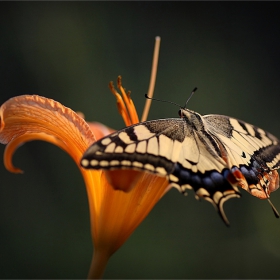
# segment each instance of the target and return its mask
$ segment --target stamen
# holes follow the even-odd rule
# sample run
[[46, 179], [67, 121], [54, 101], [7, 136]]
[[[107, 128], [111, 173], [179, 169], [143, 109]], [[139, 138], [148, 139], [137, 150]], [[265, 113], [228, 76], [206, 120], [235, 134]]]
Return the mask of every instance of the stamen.
[[[160, 45], [160, 41], [161, 39], [158, 35], [155, 39], [155, 43], [154, 50], [152, 67], [151, 71], [150, 82], [148, 91], [147, 95], [150, 97], [152, 97], [153, 96], [156, 79], [157, 69], [159, 53]], [[146, 101], [143, 112], [142, 116], [141, 121], [142, 122], [147, 120], [148, 114], [151, 104], [152, 100], [150, 99], [146, 99]]]
[[126, 93], [124, 88], [122, 86], [121, 80], [121, 76], [118, 76], [117, 83], [117, 85], [122, 94], [123, 99], [130, 117], [131, 121], [131, 124], [134, 124], [139, 123], [139, 120], [136, 109], [132, 100], [130, 97], [131, 92]]
[[109, 84], [109, 87], [111, 91], [115, 96], [117, 100], [117, 106], [118, 110], [124, 121], [126, 125], [127, 126], [132, 125], [131, 119], [124, 102], [123, 98], [121, 96], [115, 89], [112, 80]]

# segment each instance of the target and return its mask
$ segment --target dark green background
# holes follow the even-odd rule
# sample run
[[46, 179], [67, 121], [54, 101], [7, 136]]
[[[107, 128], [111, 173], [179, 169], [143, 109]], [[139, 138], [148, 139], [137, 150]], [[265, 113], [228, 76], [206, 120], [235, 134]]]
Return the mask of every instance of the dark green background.
[[[20, 2], [14, 3], [0, 2], [0, 103], [13, 96], [25, 94], [37, 94], [52, 98], [77, 111], [83, 111], [87, 119], [99, 121], [117, 129], [123, 128], [123, 123], [117, 112], [114, 99], [108, 89], [108, 82], [122, 75], [124, 86], [130, 90], [140, 113], [145, 102], [144, 95], [148, 88], [154, 42], [154, 37], [158, 35], [162, 38], [155, 97], [170, 100], [183, 105], [190, 92], [196, 85], [199, 89], [187, 106], [203, 114], [216, 113], [236, 117], [259, 126], [280, 137], [279, 118], [280, 82], [280, 28], [279, 5], [261, 2], [94, 2]], [[130, 238], [110, 260], [104, 278], [280, 278], [280, 221], [275, 218], [267, 202], [259, 200], [242, 191], [243, 197], [226, 202], [225, 210], [231, 223], [230, 229], [224, 225], [210, 204], [204, 201], [198, 203], [190, 190], [188, 198], [182, 196], [175, 190], [171, 190], [158, 204]], [[90, 233], [87, 199], [84, 184], [79, 171], [68, 155], [56, 147], [42, 142], [31, 142], [20, 148], [14, 156], [14, 164], [25, 170], [24, 176], [11, 174], [0, 165], [1, 186], [0, 191], [0, 278], [84, 278], [87, 274], [93, 250]], [[166, 103], [153, 103], [149, 119], [177, 116], [178, 108]], [[280, 211], [280, 190], [270, 198]], [[1, 145], [1, 155], [5, 149]]]

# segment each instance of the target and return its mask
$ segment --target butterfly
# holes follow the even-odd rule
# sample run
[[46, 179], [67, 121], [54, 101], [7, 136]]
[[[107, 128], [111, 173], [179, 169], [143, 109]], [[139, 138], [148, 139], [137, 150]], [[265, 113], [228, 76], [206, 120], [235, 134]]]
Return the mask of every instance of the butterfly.
[[223, 205], [228, 199], [241, 196], [238, 187], [242, 188], [254, 196], [268, 200], [276, 216], [279, 217], [278, 212], [269, 200], [269, 195], [279, 187], [279, 176], [277, 170], [280, 166], [280, 142], [276, 137], [260, 128], [240, 120], [228, 116], [211, 114], [202, 115], [185, 107], [180, 107], [179, 114], [180, 118], [171, 118], [146, 121], [124, 128], [101, 139], [90, 146], [84, 154], [81, 160], [81, 166], [87, 169], [104, 169], [108, 170], [123, 169], [143, 171], [166, 177], [171, 185], [184, 194], [189, 190], [193, 190], [197, 199], [202, 198], [211, 203], [218, 212], [225, 223], [230, 225], [223, 209]]

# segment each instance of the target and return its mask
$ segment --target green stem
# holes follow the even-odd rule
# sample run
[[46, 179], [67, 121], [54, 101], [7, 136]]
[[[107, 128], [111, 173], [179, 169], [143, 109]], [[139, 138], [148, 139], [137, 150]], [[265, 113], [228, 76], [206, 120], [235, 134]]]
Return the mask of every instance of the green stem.
[[100, 251], [94, 250], [90, 268], [87, 279], [101, 279], [105, 270], [107, 263], [109, 259], [109, 255], [105, 252], [104, 251]]

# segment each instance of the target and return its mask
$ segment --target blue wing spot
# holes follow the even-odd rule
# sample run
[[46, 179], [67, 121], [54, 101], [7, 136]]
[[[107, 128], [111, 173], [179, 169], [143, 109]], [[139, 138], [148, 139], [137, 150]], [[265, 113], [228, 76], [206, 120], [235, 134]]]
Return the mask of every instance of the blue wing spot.
[[206, 177], [201, 181], [203, 181], [203, 185], [205, 185], [207, 187], [213, 189], [211, 188], [215, 188], [215, 184], [210, 177]]
[[240, 170], [241, 172], [244, 176], [246, 180], [249, 185], [258, 183], [258, 178], [254, 172], [250, 168], [250, 167], [248, 168], [244, 166], [241, 166]]
[[194, 174], [193, 176], [192, 174], [191, 180], [191, 184], [193, 187], [197, 187], [198, 188], [202, 183], [202, 181], [200, 177], [199, 176], [199, 175]]
[[209, 192], [211, 197], [215, 194], [215, 192], [219, 191], [223, 192], [227, 190], [234, 190], [230, 184], [227, 180], [227, 177], [230, 171], [225, 168], [221, 174], [215, 170], [211, 170], [204, 173], [199, 172], [193, 172], [190, 170], [186, 170], [181, 164], [177, 163], [174, 167], [172, 174], [180, 180], [175, 183], [180, 186], [188, 184], [193, 188], [195, 192], [200, 188], [205, 188]]
[[189, 181], [191, 177], [191, 175], [189, 171], [187, 170], [181, 170], [180, 172], [180, 176], [182, 180]]
[[229, 169], [224, 169], [222, 172], [222, 174], [225, 180], [227, 178], [230, 172]]
[[225, 181], [225, 179], [222, 174], [221, 174], [216, 171], [214, 171], [210, 173], [210, 176], [215, 185], [222, 185]]
[[257, 169], [261, 168], [260, 164], [255, 160], [254, 160], [252, 164], [253, 164], [253, 167]]

